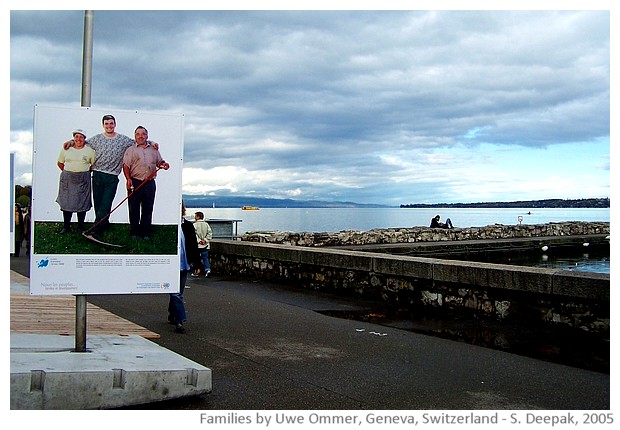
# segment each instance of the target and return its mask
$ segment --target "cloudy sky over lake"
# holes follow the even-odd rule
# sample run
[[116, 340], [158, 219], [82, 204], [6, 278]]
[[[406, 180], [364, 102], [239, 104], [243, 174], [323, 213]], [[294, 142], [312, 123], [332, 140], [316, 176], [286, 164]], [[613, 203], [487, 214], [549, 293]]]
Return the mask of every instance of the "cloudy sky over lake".
[[[304, 200], [312, 199], [389, 204], [531, 200], [530, 199], [610, 197], [610, 10], [468, 11], [351, 11], [245, 11], [95, 11], [92, 107], [113, 109], [181, 113], [185, 116], [183, 194], [247, 195]], [[84, 11], [6, 11], [10, 18], [10, 149], [16, 152], [15, 183], [26, 184], [31, 182], [33, 105], [80, 106]], [[119, 124], [119, 131], [131, 135], [136, 124]]]

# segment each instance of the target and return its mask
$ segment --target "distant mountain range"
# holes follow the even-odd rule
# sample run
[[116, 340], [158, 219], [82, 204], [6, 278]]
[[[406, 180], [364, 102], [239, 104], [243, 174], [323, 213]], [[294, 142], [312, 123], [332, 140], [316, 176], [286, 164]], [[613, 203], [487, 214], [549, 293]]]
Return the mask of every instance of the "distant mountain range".
[[610, 198], [591, 198], [589, 199], [549, 199], [525, 201], [501, 202], [458, 203], [421, 204], [409, 204], [399, 206], [402, 208], [610, 208]]
[[[183, 195], [185, 205], [190, 208], [205, 208], [210, 207], [233, 208], [240, 208], [244, 206], [255, 206], [261, 208], [368, 208], [394, 207], [389, 205], [371, 204], [363, 204], [352, 202], [332, 202], [316, 200], [305, 201], [301, 200], [266, 198], [243, 196], [216, 196], [194, 195]], [[524, 201], [502, 202], [456, 203], [416, 204], [404, 204], [399, 206], [403, 208], [610, 208], [610, 198], [593, 198], [591, 199], [549, 199]]]
[[223, 208], [240, 208], [244, 206], [255, 206], [261, 208], [345, 208], [365, 207], [367, 208], [380, 207], [390, 207], [390, 206], [375, 204], [362, 204], [351, 202], [332, 202], [313, 200], [306, 201], [287, 199], [264, 198], [244, 196], [215, 196], [193, 195], [183, 195], [184, 202], [187, 207], [194, 208], [220, 207]]

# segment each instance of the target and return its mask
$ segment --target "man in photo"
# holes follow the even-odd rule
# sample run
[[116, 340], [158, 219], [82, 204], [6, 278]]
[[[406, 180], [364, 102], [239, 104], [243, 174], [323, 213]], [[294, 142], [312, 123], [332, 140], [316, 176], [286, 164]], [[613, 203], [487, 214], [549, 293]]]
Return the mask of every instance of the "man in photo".
[[170, 166], [163, 159], [158, 150], [148, 140], [148, 132], [146, 128], [138, 125], [134, 134], [135, 144], [126, 149], [123, 159], [123, 170], [126, 181], [126, 187], [128, 194], [128, 198], [130, 229], [130, 236], [142, 238], [148, 240], [151, 234], [152, 216], [156, 191], [156, 184], [155, 180], [159, 169], [168, 170]]

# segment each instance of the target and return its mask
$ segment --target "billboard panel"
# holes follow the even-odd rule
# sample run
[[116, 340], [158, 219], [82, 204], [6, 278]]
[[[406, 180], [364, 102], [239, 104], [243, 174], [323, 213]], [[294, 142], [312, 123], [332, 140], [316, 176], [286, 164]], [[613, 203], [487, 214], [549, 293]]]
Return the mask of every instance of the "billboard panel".
[[[30, 293], [34, 295], [164, 293], [179, 292], [179, 233], [182, 193], [183, 115], [108, 109], [55, 107], [36, 105], [34, 115], [32, 206], [33, 229], [30, 268]], [[149, 148], [147, 158], [140, 158], [129, 176], [140, 176], [139, 169], [163, 166], [154, 154], [169, 163], [169, 169], [157, 170], [153, 179], [134, 181], [131, 189], [123, 172], [97, 171], [102, 166], [110, 165], [110, 159], [123, 158], [124, 147], [119, 151], [119, 140], [125, 145], [136, 146], [133, 133], [139, 125], [148, 130], [148, 138], [158, 149]], [[104, 231], [96, 230], [104, 225], [95, 215], [96, 206], [101, 210], [101, 197], [93, 199], [95, 193], [110, 195], [110, 189], [113, 196], [111, 208], [102, 219], [110, 222]], [[113, 141], [105, 138], [102, 119], [112, 114], [116, 126], [115, 132], [125, 136]], [[75, 129], [80, 129], [86, 137], [85, 149], [80, 148], [79, 134], [73, 147], [65, 150], [63, 143], [72, 140]], [[129, 204], [139, 210], [134, 212], [147, 226], [130, 225]], [[152, 221], [148, 223], [148, 202], [152, 203]], [[78, 212], [85, 214], [83, 223], [78, 222]], [[147, 188], [151, 194], [139, 203]], [[148, 226], [148, 234], [141, 234]]]

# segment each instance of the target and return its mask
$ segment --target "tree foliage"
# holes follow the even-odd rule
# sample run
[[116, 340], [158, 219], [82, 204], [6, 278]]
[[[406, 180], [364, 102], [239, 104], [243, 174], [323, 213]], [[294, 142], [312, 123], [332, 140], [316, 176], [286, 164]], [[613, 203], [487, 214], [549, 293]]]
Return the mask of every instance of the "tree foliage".
[[400, 208], [610, 208], [610, 198], [590, 198], [588, 199], [549, 199], [525, 201], [501, 202], [456, 203], [422, 204], [401, 204]]
[[27, 186], [15, 185], [15, 189], [14, 193], [15, 199], [15, 203], [19, 204], [23, 207], [30, 205], [32, 193], [32, 189], [30, 185]]

